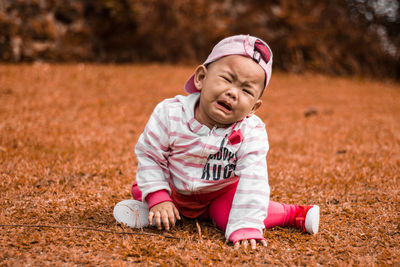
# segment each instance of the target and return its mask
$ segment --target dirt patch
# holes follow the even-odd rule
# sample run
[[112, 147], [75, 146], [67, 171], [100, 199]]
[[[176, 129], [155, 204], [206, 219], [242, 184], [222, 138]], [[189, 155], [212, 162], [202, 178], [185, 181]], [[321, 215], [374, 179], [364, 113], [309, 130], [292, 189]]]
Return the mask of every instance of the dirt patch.
[[[35, 64], [31, 65], [0, 65], [0, 225], [0, 264], [8, 266], [23, 265], [118, 265], [123, 264], [223, 265], [260, 264], [289, 265], [340, 265], [344, 264], [365, 265], [395, 265], [400, 263], [400, 191], [400, 85], [391, 83], [308, 75], [298, 76], [275, 73], [258, 114], [266, 123], [270, 141], [268, 160], [272, 200], [300, 204], [318, 204], [321, 208], [320, 234], [314, 236], [303, 234], [294, 229], [275, 228], [264, 232], [270, 246], [253, 251], [236, 251], [231, 244], [226, 243], [223, 233], [215, 228], [211, 222], [199, 222], [201, 235], [194, 220], [185, 220], [167, 234], [153, 229], [133, 230], [115, 224], [112, 214], [113, 206], [119, 201], [130, 198], [130, 186], [134, 180], [137, 166], [133, 148], [155, 105], [163, 99], [184, 93], [182, 87], [194, 67], [155, 65], [57, 65]], [[65, 228], [25, 227], [28, 225], [61, 226]], [[130, 236], [119, 232], [134, 232]], [[114, 232], [101, 232], [96, 229]]]

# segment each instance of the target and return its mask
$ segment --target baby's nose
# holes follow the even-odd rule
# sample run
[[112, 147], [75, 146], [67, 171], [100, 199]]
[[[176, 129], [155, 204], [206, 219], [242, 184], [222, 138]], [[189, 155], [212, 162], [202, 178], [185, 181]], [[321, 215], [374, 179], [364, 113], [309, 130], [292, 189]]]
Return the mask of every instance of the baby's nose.
[[234, 100], [236, 100], [238, 95], [237, 90], [237, 89], [232, 87], [226, 91], [226, 95], [228, 96]]

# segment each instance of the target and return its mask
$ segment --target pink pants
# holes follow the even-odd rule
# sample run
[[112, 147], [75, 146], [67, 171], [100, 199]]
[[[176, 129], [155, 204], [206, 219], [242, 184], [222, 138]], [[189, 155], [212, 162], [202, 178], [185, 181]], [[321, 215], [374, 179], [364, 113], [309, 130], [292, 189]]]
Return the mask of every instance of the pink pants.
[[[223, 190], [214, 193], [203, 195], [197, 195], [194, 197], [196, 201], [204, 203], [205, 202], [209, 203], [206, 212], [198, 217], [205, 218], [211, 218], [216, 224], [218, 228], [225, 230], [228, 220], [233, 200], [236, 190], [236, 183], [234, 186], [230, 186], [230, 190], [219, 193]], [[268, 211], [267, 216], [264, 222], [266, 228], [272, 228], [276, 226], [284, 227], [287, 226], [295, 227], [295, 218], [300, 206], [294, 205], [290, 205], [269, 201]], [[142, 200], [142, 193], [139, 189], [136, 182], [132, 185], [132, 194], [134, 199], [138, 200]], [[194, 217], [185, 215], [187, 210], [182, 203], [182, 201], [175, 201], [173, 197], [174, 203], [178, 210], [186, 217]]]

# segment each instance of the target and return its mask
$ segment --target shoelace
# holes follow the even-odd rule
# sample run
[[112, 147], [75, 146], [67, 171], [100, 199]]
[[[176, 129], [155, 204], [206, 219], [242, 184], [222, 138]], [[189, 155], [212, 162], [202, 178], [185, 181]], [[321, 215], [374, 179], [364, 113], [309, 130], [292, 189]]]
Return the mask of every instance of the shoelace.
[[132, 209], [130, 206], [122, 204], [124, 205], [121, 206], [124, 206], [131, 210], [135, 215], [134, 220], [135, 224], [135, 228], [136, 227], [142, 228], [144, 223], [143, 223], [142, 219], [138, 210], [140, 207], [137, 206], [139, 205], [135, 205], [135, 208], [137, 209]]
[[298, 228], [304, 232], [306, 232], [305, 225], [305, 217], [297, 217], [295, 218], [296, 222], [296, 227]]
[[309, 206], [300, 206], [300, 209], [297, 213], [295, 217], [295, 225], [296, 227], [304, 232], [306, 232], [305, 225], [305, 218], [308, 211], [311, 207]]

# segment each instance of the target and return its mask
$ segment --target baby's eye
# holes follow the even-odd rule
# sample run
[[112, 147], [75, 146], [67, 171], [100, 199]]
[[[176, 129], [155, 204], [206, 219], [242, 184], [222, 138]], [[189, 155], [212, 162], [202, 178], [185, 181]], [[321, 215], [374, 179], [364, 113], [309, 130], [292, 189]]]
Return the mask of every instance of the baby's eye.
[[225, 81], [230, 82], [232, 81], [228, 78], [229, 77], [224, 76], [221, 76]]
[[253, 96], [253, 92], [251, 90], [247, 89], [243, 89], [243, 90], [245, 93], [250, 95]]

